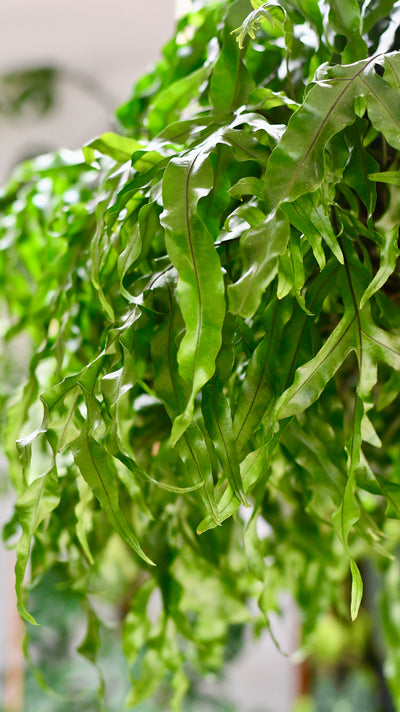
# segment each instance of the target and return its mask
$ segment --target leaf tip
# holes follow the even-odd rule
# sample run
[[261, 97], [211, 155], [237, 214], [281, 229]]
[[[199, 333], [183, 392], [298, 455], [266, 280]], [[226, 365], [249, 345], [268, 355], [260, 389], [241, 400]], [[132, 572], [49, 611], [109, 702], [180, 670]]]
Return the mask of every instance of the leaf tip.
[[355, 561], [352, 559], [350, 563], [351, 573], [352, 577], [351, 600], [351, 611], [350, 609], [352, 623], [354, 622], [358, 615], [359, 610], [363, 595], [363, 583], [361, 575], [358, 567]]
[[140, 546], [135, 545], [137, 546], [132, 547], [144, 562], [151, 566], [157, 566], [157, 564], [150, 559]]
[[188, 405], [183, 413], [182, 413], [176, 417], [173, 423], [171, 431], [170, 440], [171, 447], [174, 447], [179, 440], [185, 432], [192, 420], [193, 416], [192, 408]]
[[22, 602], [18, 602], [17, 605], [17, 610], [22, 619], [31, 624], [40, 627], [40, 623], [38, 623], [34, 617], [29, 613], [25, 606]]
[[157, 566], [157, 564], [150, 559], [140, 547], [140, 550], [135, 549], [136, 551], [139, 555], [142, 560], [146, 563], [151, 566]]

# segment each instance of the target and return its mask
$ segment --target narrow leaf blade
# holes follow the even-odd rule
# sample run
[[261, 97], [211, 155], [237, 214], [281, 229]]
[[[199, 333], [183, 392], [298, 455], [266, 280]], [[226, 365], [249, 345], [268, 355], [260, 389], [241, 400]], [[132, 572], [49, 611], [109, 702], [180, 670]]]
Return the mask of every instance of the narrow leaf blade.
[[84, 430], [79, 437], [73, 442], [71, 447], [75, 461], [82, 475], [91, 488], [107, 517], [110, 523], [132, 550], [136, 552], [149, 565], [155, 565], [144, 552], [132, 531], [119, 505], [119, 500], [115, 467], [112, 463], [112, 459], [101, 445]]
[[[166, 170], [163, 182], [164, 211], [162, 215], [162, 223], [166, 230], [166, 244], [171, 260], [178, 272], [177, 294], [180, 307], [186, 327], [186, 331], [179, 348], [178, 356], [179, 370], [182, 377], [190, 386], [190, 395], [184, 411], [175, 420], [171, 437], [173, 443], [179, 439], [193, 418], [195, 396], [201, 388], [213, 375], [215, 368], [215, 360], [221, 345], [221, 334], [225, 311], [225, 293], [221, 265], [212, 238], [197, 212], [197, 204], [200, 198], [208, 193], [212, 185], [212, 169], [209, 159], [195, 153], [171, 161]], [[208, 288], [212, 283], [213, 289]]]

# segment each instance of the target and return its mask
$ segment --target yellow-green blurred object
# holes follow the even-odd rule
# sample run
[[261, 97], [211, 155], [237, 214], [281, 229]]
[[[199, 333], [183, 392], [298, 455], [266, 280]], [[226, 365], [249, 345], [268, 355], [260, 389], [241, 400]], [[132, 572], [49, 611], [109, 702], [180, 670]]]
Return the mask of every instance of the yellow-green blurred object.
[[302, 695], [296, 702], [292, 712], [316, 712], [315, 704], [311, 696], [307, 695]]
[[326, 614], [319, 619], [313, 638], [313, 661], [316, 666], [332, 666], [340, 662], [361, 658], [366, 646], [370, 625], [369, 617], [365, 612], [361, 611], [356, 621], [347, 623], [337, 618], [331, 613]]

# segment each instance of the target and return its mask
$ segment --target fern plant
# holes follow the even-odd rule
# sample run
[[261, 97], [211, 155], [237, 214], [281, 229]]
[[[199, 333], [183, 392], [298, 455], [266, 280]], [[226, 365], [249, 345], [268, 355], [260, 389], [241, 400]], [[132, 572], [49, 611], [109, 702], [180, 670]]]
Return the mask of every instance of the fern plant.
[[[359, 562], [367, 562], [381, 572], [382, 617], [389, 683], [400, 710], [399, 626], [390, 596], [398, 602], [400, 490], [399, 406], [400, 324], [397, 238], [400, 218], [400, 54], [396, 49], [400, 19], [399, 5], [391, 0], [284, 0], [280, 3], [238, 0], [198, 4], [179, 24], [158, 65], [136, 84], [132, 97], [117, 113], [122, 133], [102, 135], [80, 151], [41, 157], [20, 167], [1, 197], [1, 285], [7, 306], [4, 318], [5, 352], [11, 353], [18, 333], [28, 333], [33, 350], [26, 383], [15, 396], [3, 387], [3, 440], [17, 497], [14, 517], [5, 529], [7, 538], [18, 532], [16, 586], [20, 614], [33, 625], [23, 587], [28, 568], [31, 587], [55, 566], [81, 598], [89, 626], [80, 652], [96, 663], [101, 617], [96, 600], [104, 596], [120, 610], [123, 648], [132, 672], [131, 706], [152, 695], [166, 678], [172, 688], [171, 709], [179, 709], [193, 667], [203, 674], [222, 667], [227, 636], [233, 624], [268, 626], [282, 590], [290, 591], [300, 607], [302, 646], [307, 653], [318, 618], [328, 609], [355, 620], [364, 594]], [[155, 594], [162, 600], [154, 621], [148, 611]], [[107, 566], [113, 568], [119, 585], [111, 585]]]

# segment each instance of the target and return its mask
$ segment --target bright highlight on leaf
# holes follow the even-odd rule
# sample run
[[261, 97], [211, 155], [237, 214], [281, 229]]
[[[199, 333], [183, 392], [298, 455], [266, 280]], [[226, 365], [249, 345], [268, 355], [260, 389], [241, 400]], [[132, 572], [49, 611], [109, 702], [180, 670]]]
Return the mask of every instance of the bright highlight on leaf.
[[264, 21], [267, 31], [269, 29], [274, 33], [274, 29], [283, 30], [287, 19], [286, 13], [284, 9], [281, 5], [274, 3], [266, 2], [253, 10], [246, 18], [242, 25], [233, 31], [237, 34], [237, 40], [240, 48], [243, 49], [245, 41], [247, 36], [253, 39], [256, 39], [256, 32], [259, 27]]

